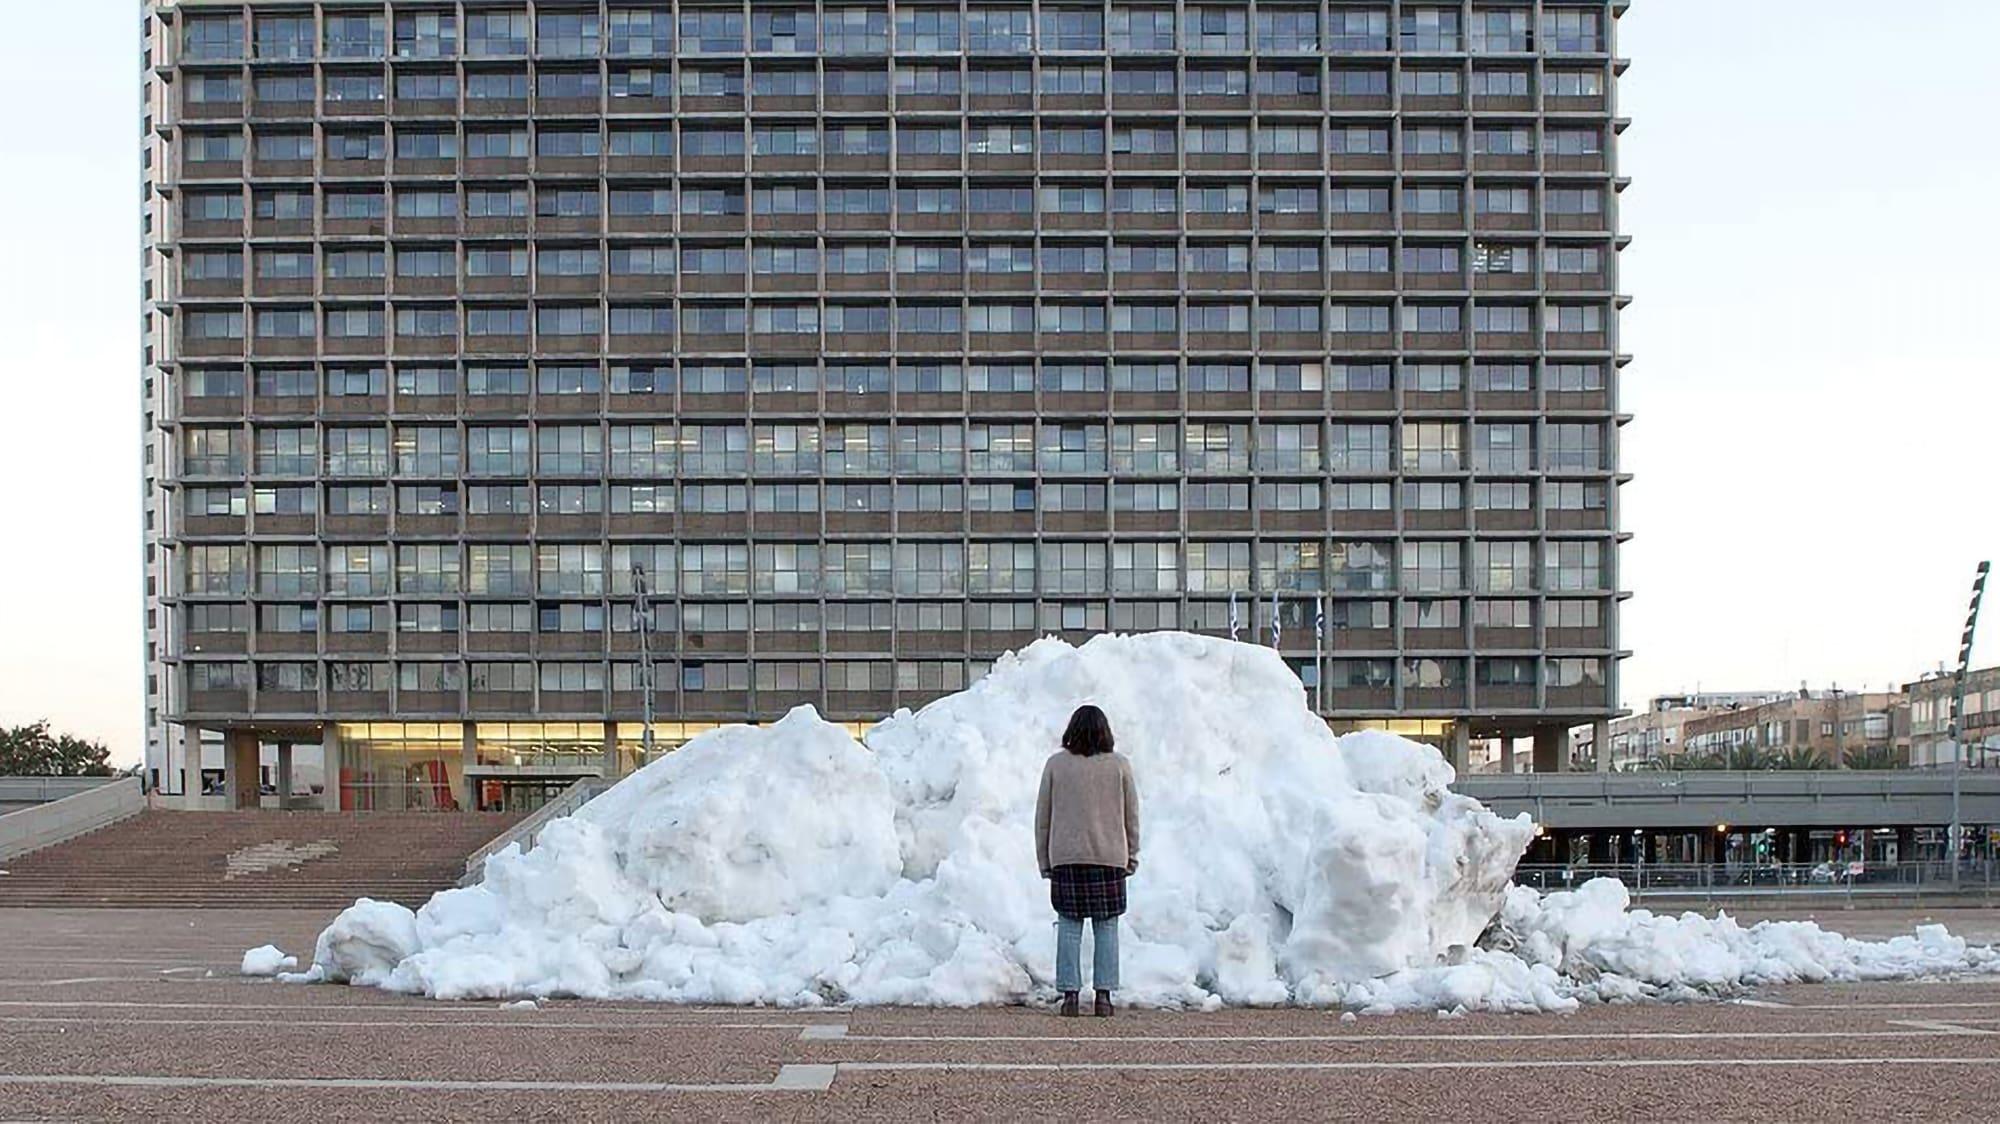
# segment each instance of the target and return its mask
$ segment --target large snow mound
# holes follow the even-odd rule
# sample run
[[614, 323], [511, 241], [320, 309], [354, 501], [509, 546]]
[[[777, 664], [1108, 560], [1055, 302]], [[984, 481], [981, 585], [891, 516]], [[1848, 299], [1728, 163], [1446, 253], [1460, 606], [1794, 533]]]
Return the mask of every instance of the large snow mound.
[[287, 978], [351, 982], [443, 998], [567, 995], [697, 1002], [969, 1005], [1014, 1002], [1047, 990], [1053, 981], [1053, 919], [1030, 833], [1039, 772], [1074, 707], [1089, 701], [1107, 712], [1141, 791], [1143, 840], [1124, 930], [1123, 997], [1137, 1005], [1328, 1004], [1360, 1008], [1564, 1009], [1580, 1002], [1787, 979], [1869, 978], [1995, 967], [1994, 955], [1932, 930], [1885, 944], [1849, 941], [1811, 926], [1776, 928], [1630, 912], [1615, 881], [1545, 898], [1509, 886], [1514, 866], [1534, 833], [1528, 818], [1503, 819], [1449, 788], [1454, 774], [1433, 748], [1381, 733], [1334, 735], [1310, 712], [1301, 683], [1270, 649], [1177, 633], [1098, 637], [1079, 648], [1048, 638], [1003, 659], [974, 687], [876, 726], [861, 744], [805, 707], [769, 727], [718, 729], [640, 770], [568, 818], [548, 824], [531, 852], [508, 848], [488, 859], [482, 884], [440, 893], [418, 911], [363, 898], [320, 934], [311, 971]]

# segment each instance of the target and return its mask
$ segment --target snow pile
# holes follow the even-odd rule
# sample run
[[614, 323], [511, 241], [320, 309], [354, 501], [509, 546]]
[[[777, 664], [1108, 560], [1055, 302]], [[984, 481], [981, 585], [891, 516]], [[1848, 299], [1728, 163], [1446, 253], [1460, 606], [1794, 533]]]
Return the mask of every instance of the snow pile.
[[1125, 993], [1133, 1003], [1287, 1003], [1300, 980], [1347, 982], [1429, 964], [1472, 946], [1496, 912], [1532, 828], [1526, 819], [1503, 820], [1447, 788], [1453, 773], [1432, 749], [1380, 733], [1335, 738], [1309, 711], [1300, 682], [1269, 649], [1182, 634], [1098, 638], [1081, 648], [1047, 639], [1004, 659], [973, 688], [875, 727], [864, 746], [803, 707], [770, 727], [720, 729], [657, 761], [542, 833], [534, 850], [494, 855], [479, 886], [442, 892], [416, 914], [393, 904], [361, 901], [321, 934], [310, 975], [450, 998], [566, 994], [712, 1002], [976, 1004], [1020, 1000], [1053, 979], [1052, 913], [1035, 862], [1030, 826], [1039, 774], [1073, 708], [1087, 700], [1105, 708], [1139, 779], [1145, 837], [1123, 944]]
[[246, 951], [242, 958], [239, 971], [241, 975], [268, 977], [297, 967], [297, 957], [287, 955], [275, 945], [267, 944]]
[[1710, 918], [1693, 913], [1671, 916], [1630, 908], [1627, 887], [1613, 879], [1599, 877], [1572, 891], [1542, 895], [1521, 886], [1510, 890], [1491, 944], [1510, 944], [1519, 958], [1576, 980], [1582, 992], [1609, 999], [1680, 989], [1715, 991], [1750, 985], [1915, 978], [1961, 972], [2000, 972], [2000, 949], [1970, 945], [1938, 925], [1919, 925], [1913, 934], [1882, 941], [1853, 940], [1809, 922], [1767, 921], [1745, 928], [1726, 914]]
[[1141, 789], [1143, 841], [1122, 943], [1124, 999], [1137, 1005], [1318, 1004], [1361, 1010], [1540, 1010], [1781, 980], [1874, 978], [2000, 967], [1995, 956], [1931, 929], [1888, 943], [1853, 942], [1805, 924], [1755, 926], [1627, 911], [1622, 885], [1601, 881], [1546, 898], [1509, 885], [1514, 866], [1533, 834], [1526, 816], [1505, 820], [1448, 788], [1454, 774], [1434, 749], [1381, 733], [1334, 736], [1310, 713], [1300, 682], [1268, 648], [1175, 633], [1097, 638], [1080, 648], [1049, 639], [1003, 659], [973, 688], [874, 727], [863, 745], [803, 707], [770, 727], [718, 729], [645, 768], [544, 832], [532, 852], [509, 848], [489, 859], [481, 885], [441, 892], [419, 911], [363, 898], [320, 934], [312, 969], [286, 979], [344, 981], [443, 998], [577, 996], [722, 1003], [990, 1005], [1046, 994], [1053, 980], [1052, 916], [1030, 833], [1039, 772], [1075, 705], [1091, 701], [1106, 710]]

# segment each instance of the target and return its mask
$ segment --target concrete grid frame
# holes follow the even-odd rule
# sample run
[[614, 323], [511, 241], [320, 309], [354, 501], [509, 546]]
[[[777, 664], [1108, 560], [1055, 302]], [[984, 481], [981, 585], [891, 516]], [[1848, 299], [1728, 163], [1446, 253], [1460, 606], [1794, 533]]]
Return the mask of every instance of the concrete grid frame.
[[664, 719], [768, 719], [803, 701], [858, 722], [962, 688], [1001, 653], [1043, 636], [1175, 628], [1226, 634], [1236, 595], [1246, 638], [1272, 635], [1339, 727], [1391, 724], [1463, 752], [1467, 737], [1535, 737], [1537, 767], [1567, 768], [1567, 730], [1617, 713], [1619, 488], [1618, 138], [1616, 0], [1264, 3], [213, 2], [152, 0], [144, 9], [146, 583], [149, 761], [164, 777], [181, 727], [318, 743], [336, 723], [612, 721], [640, 716], [630, 568], [643, 565], [655, 586]]

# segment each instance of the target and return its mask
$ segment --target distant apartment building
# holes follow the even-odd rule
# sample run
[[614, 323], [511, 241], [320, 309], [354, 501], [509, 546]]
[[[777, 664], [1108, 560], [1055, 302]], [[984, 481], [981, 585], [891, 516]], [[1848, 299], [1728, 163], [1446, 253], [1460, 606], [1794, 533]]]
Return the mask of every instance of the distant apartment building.
[[[1611, 742], [1610, 769], [1622, 770], [1643, 767], [1677, 768], [1683, 748], [1683, 727], [1693, 719], [1764, 704], [1785, 697], [1786, 691], [1760, 692], [1705, 692], [1657, 696], [1651, 700], [1646, 710], [1614, 720], [1608, 725]], [[1579, 759], [1596, 760], [1595, 728], [1585, 727], [1575, 731], [1575, 756]]]
[[198, 783], [208, 753], [241, 801], [261, 754], [323, 756], [328, 802], [351, 808], [532, 806], [580, 777], [621, 773], [637, 761], [645, 699], [656, 697], [661, 742], [807, 705], [861, 724], [967, 686], [999, 655], [1045, 636], [1178, 629], [1277, 643], [1337, 728], [1383, 726], [1463, 748], [1467, 737], [1535, 737], [1537, 764], [1566, 760], [1568, 730], [1617, 713], [1620, 401], [1617, 26], [1624, 0], [1444, 0], [709, 2], [705, 0], [153, 0], [144, 6], [144, 467], [148, 764], [169, 792]]
[[[1955, 678], [1951, 673], [1936, 673], [1905, 686], [1910, 715], [1910, 757], [1912, 766], [1929, 767], [1951, 764], [1955, 760], [1949, 733]], [[1966, 683], [1961, 738], [1964, 762], [1971, 767], [2000, 768], [2000, 666], [1970, 671]]]
[[1724, 756], [1746, 750], [1761, 755], [1790, 758], [1794, 763], [1816, 758], [1819, 767], [1899, 768], [1909, 762], [1909, 708], [1902, 692], [1802, 692], [1757, 705], [1689, 717], [1681, 726], [1681, 757]]

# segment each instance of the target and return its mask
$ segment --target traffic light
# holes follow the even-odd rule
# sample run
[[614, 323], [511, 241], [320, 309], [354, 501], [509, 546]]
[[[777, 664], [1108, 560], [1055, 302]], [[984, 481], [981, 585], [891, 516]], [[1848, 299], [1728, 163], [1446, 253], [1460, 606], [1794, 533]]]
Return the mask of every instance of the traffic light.
[[1844, 848], [1848, 845], [1849, 839], [1848, 832], [1844, 830], [1836, 832], [1835, 839], [1836, 846]]

